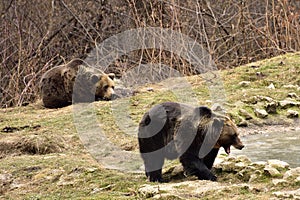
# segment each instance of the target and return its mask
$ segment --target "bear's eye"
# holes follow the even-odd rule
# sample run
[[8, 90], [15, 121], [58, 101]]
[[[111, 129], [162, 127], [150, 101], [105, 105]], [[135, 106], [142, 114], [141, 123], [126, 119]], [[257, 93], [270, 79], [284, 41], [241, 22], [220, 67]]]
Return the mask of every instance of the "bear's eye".
[[104, 90], [107, 90], [109, 86], [107, 85], [105, 85], [104, 88]]

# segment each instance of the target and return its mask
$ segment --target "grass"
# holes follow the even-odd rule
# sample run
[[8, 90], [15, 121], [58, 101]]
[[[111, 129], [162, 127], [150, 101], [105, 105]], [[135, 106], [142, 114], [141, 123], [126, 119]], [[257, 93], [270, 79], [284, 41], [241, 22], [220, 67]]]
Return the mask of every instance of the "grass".
[[[80, 140], [74, 123], [73, 106], [57, 109], [43, 109], [40, 102], [23, 107], [0, 109], [0, 132], [0, 149], [0, 199], [140, 199], [144, 198], [137, 192], [141, 185], [148, 183], [143, 173], [131, 173], [103, 168], [101, 163], [96, 162]], [[195, 104], [212, 105], [208, 88], [201, 76], [192, 76], [185, 79], [191, 84], [193, 93], [186, 93], [174, 85], [160, 84], [151, 86], [155, 90], [140, 92], [135, 96], [128, 98], [116, 105], [116, 102], [97, 102], [93, 103], [94, 108], [90, 112], [97, 118], [97, 123], [110, 141], [124, 150], [137, 152], [136, 127], [143, 114], [153, 106], [164, 101], [187, 101], [196, 99]], [[285, 99], [290, 92], [300, 93], [294, 88], [286, 89], [283, 85], [296, 84], [300, 85], [300, 54], [289, 54], [220, 72], [228, 104], [228, 111], [237, 118], [239, 108], [245, 109], [254, 116], [252, 108], [264, 106], [260, 104], [248, 104], [243, 102], [254, 96], [268, 96], [278, 101]], [[223, 194], [207, 194], [204, 198], [210, 199], [214, 198], [253, 199], [258, 195], [247, 189], [233, 189]], [[235, 182], [241, 182], [234, 174], [220, 174], [220, 183]], [[278, 115], [270, 116], [268, 120], [274, 120], [285, 115], [287, 110], [278, 110]], [[22, 151], [17, 144], [28, 145], [28, 149], [32, 148], [36, 151]], [[257, 198], [270, 198], [270, 192], [261, 192]], [[244, 88], [238, 84], [242, 81], [250, 81], [250, 85]], [[265, 182], [255, 184], [261, 184], [265, 187], [270, 187], [269, 179]], [[272, 83], [275, 85], [275, 91], [265, 88]], [[11, 131], [4, 132], [5, 128], [12, 128]], [[124, 129], [129, 132], [124, 135]], [[128, 117], [127, 121], [123, 121], [125, 117]], [[171, 92], [175, 90], [179, 91], [177, 93]], [[300, 111], [296, 106], [294, 110]], [[170, 92], [167, 88], [173, 88]], [[166, 196], [161, 199], [168, 199]], [[298, 186], [288, 186], [294, 188]]]

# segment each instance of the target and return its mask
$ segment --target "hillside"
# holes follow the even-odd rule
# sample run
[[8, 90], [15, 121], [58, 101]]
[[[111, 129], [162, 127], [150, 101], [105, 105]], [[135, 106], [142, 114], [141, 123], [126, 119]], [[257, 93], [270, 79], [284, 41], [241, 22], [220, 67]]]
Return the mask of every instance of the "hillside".
[[[87, 127], [78, 127], [78, 121], [81, 113], [73, 106], [57, 109], [46, 109], [39, 102], [25, 106], [0, 109], [0, 199], [142, 199], [156, 195], [159, 199], [194, 199], [198, 198], [213, 199], [262, 199], [279, 198], [278, 191], [295, 191], [299, 186], [300, 171], [296, 173], [297, 179], [274, 183], [274, 179], [284, 180], [286, 171], [291, 171], [287, 165], [277, 170], [281, 173], [273, 176], [259, 167], [273, 165], [269, 163], [256, 166], [244, 157], [234, 158], [220, 157], [219, 164], [216, 169], [219, 179], [217, 183], [182, 177], [181, 172], [174, 173], [174, 165], [177, 170], [177, 161], [167, 163], [166, 174], [171, 183], [162, 184], [157, 190], [157, 183], [148, 183], [143, 173], [127, 172], [104, 168], [105, 163], [96, 162], [97, 157], [96, 153], [91, 156], [81, 140]], [[236, 121], [242, 134], [248, 134], [276, 129], [283, 129], [298, 130], [299, 122], [296, 112], [300, 112], [300, 53], [281, 55], [280, 56], [228, 70], [220, 71], [221, 82], [225, 92], [226, 99], [224, 106], [229, 115]], [[124, 133], [128, 130], [136, 130], [136, 126], [144, 112], [156, 104], [166, 101], [178, 101], [178, 96], [164, 84], [159, 83], [154, 85], [148, 85], [140, 88], [135, 96], [125, 98], [124, 101], [95, 102], [86, 108], [85, 112], [90, 112], [96, 119], [101, 128], [101, 132], [116, 146], [130, 154], [137, 151], [137, 141], [135, 136]], [[187, 82], [191, 85], [193, 98], [197, 100], [194, 104], [213, 106], [207, 86], [201, 75], [186, 77]], [[239, 168], [234, 167], [226, 170], [227, 165], [221, 162], [232, 160], [251, 170], [246, 172]], [[130, 120], [125, 125], [118, 115], [124, 113], [129, 113]], [[250, 174], [260, 173], [259, 178], [251, 179]], [[145, 187], [153, 187], [154, 192], [145, 191]], [[267, 112], [267, 117], [261, 113], [262, 108]], [[295, 198], [300, 196], [298, 190], [298, 194], [291, 193]], [[239, 177], [239, 173], [244, 173], [243, 179]], [[89, 141], [93, 143], [93, 134]], [[97, 147], [106, 146], [99, 143]], [[290, 193], [282, 193], [283, 196]]]

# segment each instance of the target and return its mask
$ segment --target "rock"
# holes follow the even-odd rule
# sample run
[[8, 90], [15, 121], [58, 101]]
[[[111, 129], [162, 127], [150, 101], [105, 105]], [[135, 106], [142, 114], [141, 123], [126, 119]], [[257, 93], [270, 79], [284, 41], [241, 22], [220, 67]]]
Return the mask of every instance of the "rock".
[[253, 174], [251, 174], [249, 179], [248, 182], [251, 183], [257, 181], [259, 178], [261, 176], [255, 173]]
[[263, 96], [258, 96], [258, 99], [261, 101], [274, 102], [274, 101], [271, 97]]
[[216, 103], [212, 105], [211, 108], [213, 111], [219, 112], [223, 112], [226, 110], [222, 107], [223, 106], [217, 103]]
[[247, 120], [249, 120], [253, 118], [249, 112], [243, 109], [240, 109], [239, 111], [239, 115], [240, 115], [246, 119]]
[[173, 177], [178, 176], [184, 177], [183, 172], [184, 170], [182, 165], [176, 165], [173, 169], [171, 173], [171, 174]]
[[169, 193], [165, 193], [167, 194], [161, 193], [163, 194], [158, 194], [153, 196], [152, 199], [180, 199], [185, 200], [185, 198], [182, 198], [178, 195], [171, 194]]
[[152, 197], [157, 194], [159, 193], [159, 189], [158, 185], [157, 187], [155, 187], [151, 185], [145, 184], [147, 185], [143, 185], [138, 191], [140, 194], [146, 198], [148, 198]]
[[248, 191], [250, 187], [248, 184], [222, 184], [218, 182], [214, 182], [205, 180], [198, 180], [194, 181], [185, 181], [176, 183], [158, 184], [153, 185], [147, 184], [138, 189], [139, 194], [142, 196], [142, 199], [149, 198], [156, 198], [161, 199], [161, 197], [168, 199], [189, 199], [194, 197], [196, 198], [205, 197], [206, 193], [212, 194], [216, 192], [221, 193], [226, 191], [227, 192], [232, 190], [243, 189]]
[[287, 198], [300, 199], [300, 189], [296, 189], [298, 190], [290, 191], [283, 191], [273, 192], [272, 194], [276, 196], [278, 198], [282, 199]]
[[229, 172], [235, 172], [236, 170], [235, 166], [235, 162], [227, 161], [223, 161], [225, 162], [222, 162], [220, 166], [221, 166], [222, 170], [222, 171]]
[[254, 111], [255, 115], [259, 118], [266, 118], [268, 115], [269, 114], [265, 111], [267, 110], [261, 109], [257, 109], [257, 107]]
[[205, 103], [210, 104], [213, 102], [210, 100], [206, 100]]
[[248, 156], [242, 155], [238, 155], [236, 158], [237, 162], [242, 162], [246, 164], [251, 164], [251, 162], [250, 158], [246, 157]]
[[262, 72], [256, 72], [256, 75], [261, 78], [265, 77], [266, 75]]
[[9, 189], [19, 188], [15, 186], [14, 180], [12, 174], [2, 173], [4, 174], [0, 174], [0, 196], [2, 195], [5, 190], [11, 188]]
[[287, 97], [292, 98], [298, 99], [299, 98], [297, 94], [295, 93], [288, 93]]
[[258, 97], [257, 96], [253, 96], [248, 99], [242, 101], [245, 103], [252, 104], [256, 104], [258, 101]]
[[288, 110], [287, 113], [287, 117], [290, 118], [298, 118], [299, 117], [299, 113], [297, 111], [293, 110]]
[[300, 167], [296, 167], [298, 168], [289, 169], [291, 170], [286, 171], [283, 177], [283, 179], [288, 180], [293, 180], [299, 177], [300, 175]]
[[275, 168], [270, 166], [266, 166], [264, 169], [264, 174], [271, 177], [280, 177], [281, 175], [281, 173]]
[[276, 114], [277, 112], [277, 103], [275, 102], [269, 102], [271, 103], [267, 103], [265, 106], [266, 112], [270, 114]]
[[242, 81], [237, 84], [242, 87], [246, 87], [250, 85], [252, 83], [249, 81]]
[[279, 101], [279, 105], [282, 109], [286, 109], [294, 106], [299, 106], [300, 104], [299, 102], [294, 102], [296, 101], [286, 99], [286, 100]]
[[278, 170], [282, 170], [287, 169], [289, 168], [289, 164], [286, 162], [274, 159], [270, 159], [272, 160], [268, 160], [267, 163], [270, 167], [276, 168]]
[[266, 88], [271, 89], [273, 89], [271, 90], [275, 89], [275, 87], [273, 83], [272, 83]]
[[267, 162], [263, 161], [256, 161], [258, 162], [254, 162], [250, 165], [258, 168], [264, 168], [267, 164]]
[[273, 179], [272, 182], [274, 186], [281, 185], [287, 185], [288, 183], [289, 182], [283, 179]]
[[239, 171], [243, 169], [247, 166], [249, 166], [247, 164], [242, 162], [238, 162], [237, 164], [236, 162], [234, 166], [236, 171]]
[[70, 186], [75, 185], [76, 182], [78, 182], [78, 180], [76, 180], [73, 178], [69, 176], [62, 175], [59, 179], [57, 183], [56, 182], [57, 186]]
[[291, 84], [288, 85], [283, 85], [283, 88], [290, 89], [297, 89], [299, 87]]
[[239, 127], [248, 127], [249, 125], [247, 121], [245, 120], [243, 120], [236, 125]]

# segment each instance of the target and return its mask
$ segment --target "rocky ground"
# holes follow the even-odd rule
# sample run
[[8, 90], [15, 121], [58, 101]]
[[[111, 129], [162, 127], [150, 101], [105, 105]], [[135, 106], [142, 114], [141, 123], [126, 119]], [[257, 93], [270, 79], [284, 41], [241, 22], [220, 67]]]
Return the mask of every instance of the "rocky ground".
[[[300, 167], [296, 168], [290, 168], [288, 163], [278, 160], [269, 160], [265, 162], [251, 162], [251, 160], [245, 156], [238, 156], [236, 157], [220, 155], [215, 163], [214, 168], [215, 173], [221, 175], [221, 181], [217, 182], [193, 180], [189, 180], [166, 184], [153, 185], [145, 184], [138, 191], [145, 197], [150, 197], [159, 199], [160, 197], [180, 199], [191, 199], [204, 198], [208, 197], [214, 199], [241, 199], [240, 195], [234, 196], [238, 193], [248, 194], [248, 198], [270, 199], [278, 199], [287, 198], [300, 199], [300, 193], [299, 187], [300, 181]], [[181, 166], [179, 165], [167, 170], [165, 174], [171, 174], [172, 176], [183, 177]], [[243, 199], [247, 198], [246, 194]]]

